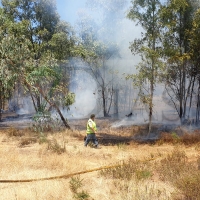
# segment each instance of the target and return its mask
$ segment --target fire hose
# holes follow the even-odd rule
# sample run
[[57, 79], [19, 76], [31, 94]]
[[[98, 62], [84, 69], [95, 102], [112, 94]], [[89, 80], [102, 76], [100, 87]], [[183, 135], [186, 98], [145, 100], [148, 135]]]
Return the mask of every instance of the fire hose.
[[[116, 164], [118, 165], [103, 166], [101, 167], [88, 170], [86, 170], [82, 171], [69, 174], [65, 175], [56, 176], [50, 177], [40, 178], [32, 179], [16, 180], [0, 180], [0, 183], [17, 183], [32, 182], [48, 180], [62, 179], [66, 179], [74, 176], [77, 175], [83, 174], [95, 171], [99, 171], [101, 170], [113, 168], [123, 166], [120, 164]], [[151, 161], [156, 159], [157, 157], [148, 159], [144, 160], [141, 160], [145, 162], [146, 161]]]

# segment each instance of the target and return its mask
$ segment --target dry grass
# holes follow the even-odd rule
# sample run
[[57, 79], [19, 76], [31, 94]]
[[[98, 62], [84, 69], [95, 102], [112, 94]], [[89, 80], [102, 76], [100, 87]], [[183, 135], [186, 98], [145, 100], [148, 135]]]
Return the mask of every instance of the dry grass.
[[184, 134], [180, 136], [175, 132], [168, 133], [166, 132], [161, 133], [161, 137], [159, 141], [158, 142], [159, 144], [168, 143], [175, 144], [179, 143], [179, 144], [181, 143], [185, 145], [189, 145], [200, 144], [200, 131], [198, 130], [196, 130], [191, 133], [184, 133]]
[[[9, 179], [13, 180], [41, 178], [62, 175], [113, 164], [120, 163], [120, 167], [102, 171], [89, 173], [67, 179], [62, 179], [24, 183], [0, 183], [0, 199], [18, 200], [53, 199], [66, 200], [80, 199], [109, 200], [113, 199], [118, 200], [149, 200], [182, 199], [198, 199], [200, 189], [198, 185], [200, 160], [199, 155], [200, 150], [198, 143], [187, 145], [183, 145], [187, 142], [169, 142], [165, 140], [161, 143], [153, 145], [147, 144], [140, 144], [132, 142], [128, 145], [125, 143], [107, 144], [100, 149], [86, 148], [83, 145], [83, 138], [86, 132], [82, 130], [67, 131], [68, 130], [51, 134], [46, 134], [44, 142], [40, 142], [40, 137], [28, 130], [19, 131], [12, 129], [8, 130], [0, 131], [0, 163], [1, 167], [0, 172], [0, 180]], [[117, 136], [121, 138], [133, 135], [133, 129], [130, 128], [112, 129], [107, 121], [101, 123], [105, 126], [99, 131], [100, 135], [104, 133], [110, 136]], [[60, 153], [52, 147], [49, 147], [49, 140], [60, 148], [64, 148], [64, 151]], [[21, 142], [31, 140], [30, 138], [38, 139], [31, 142]]]

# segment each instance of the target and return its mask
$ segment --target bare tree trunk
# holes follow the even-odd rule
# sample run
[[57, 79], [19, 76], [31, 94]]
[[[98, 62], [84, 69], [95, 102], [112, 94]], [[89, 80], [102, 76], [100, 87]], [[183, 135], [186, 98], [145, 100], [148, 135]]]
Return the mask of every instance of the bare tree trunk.
[[0, 121], [2, 121], [2, 110], [4, 98], [4, 94], [2, 89], [3, 87], [2, 88], [2, 83], [0, 80]]
[[[152, 122], [153, 106], [153, 101], [154, 85], [154, 80], [155, 82], [154, 78], [155, 80], [154, 72], [156, 69], [155, 65], [155, 61], [154, 54], [151, 59], [152, 62], [151, 67], [151, 73], [150, 88], [150, 95], [149, 110], [149, 125], [148, 136], [151, 132], [152, 126]], [[155, 14], [153, 10], [153, 27], [152, 27], [153, 29], [152, 34], [153, 40], [153, 44], [152, 49], [155, 51], [156, 50], [155, 45], [155, 41], [156, 43], [155, 38], [154, 27], [156, 22], [155, 21]]]
[[27, 84], [26, 85], [28, 89], [33, 103], [35, 111], [38, 112], [38, 110], [33, 96], [30, 86]]
[[106, 106], [105, 92], [105, 88], [103, 86], [102, 88], [102, 95], [103, 107], [103, 111], [104, 117], [107, 117]]
[[153, 107], [153, 97], [154, 85], [153, 81], [151, 81], [150, 86], [150, 95], [149, 110], [149, 127], [148, 134], [150, 134], [152, 127], [152, 121]]
[[195, 77], [196, 79], [195, 75], [193, 78], [194, 78], [192, 82], [192, 87], [190, 95], [190, 103], [188, 115], [190, 116], [190, 112], [193, 98], [193, 93], [194, 89]]
[[198, 92], [197, 99], [197, 104], [196, 117], [196, 123], [199, 124], [200, 110], [200, 78], [199, 81], [198, 91], [197, 94]]
[[[0, 87], [0, 121], [2, 121], [2, 109], [1, 111], [2, 107], [2, 92]], [[0, 83], [0, 85], [1, 85], [1, 84]]]

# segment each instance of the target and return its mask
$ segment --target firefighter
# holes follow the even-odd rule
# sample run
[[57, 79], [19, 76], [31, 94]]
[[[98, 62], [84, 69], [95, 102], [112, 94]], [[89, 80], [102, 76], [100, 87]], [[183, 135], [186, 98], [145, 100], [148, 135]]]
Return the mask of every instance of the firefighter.
[[91, 140], [92, 141], [95, 147], [98, 148], [99, 148], [98, 141], [95, 134], [96, 134], [97, 130], [95, 120], [95, 116], [93, 113], [90, 117], [90, 118], [87, 123], [87, 132], [86, 130], [87, 135], [85, 139], [84, 147], [85, 146], [86, 148], [88, 144]]

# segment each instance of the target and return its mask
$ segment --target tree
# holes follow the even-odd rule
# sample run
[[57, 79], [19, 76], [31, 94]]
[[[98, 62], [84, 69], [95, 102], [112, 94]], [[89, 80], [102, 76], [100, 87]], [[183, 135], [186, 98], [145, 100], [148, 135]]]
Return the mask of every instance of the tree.
[[[46, 0], [36, 1], [17, 0], [9, 1], [5, 0], [2, 2], [5, 18], [10, 19], [10, 24], [7, 23], [5, 30], [3, 24], [1, 27], [4, 31], [1, 42], [1, 53], [0, 57], [1, 61], [1, 72], [7, 72], [12, 78], [12, 83], [7, 81], [5, 84], [9, 84], [11, 88], [15, 88], [15, 83], [18, 82], [29, 92], [32, 98], [36, 111], [42, 111], [42, 106], [44, 105], [41, 101], [46, 102], [57, 111], [66, 127], [70, 129], [70, 127], [62, 114], [59, 107], [61, 104], [67, 106], [71, 105], [74, 101], [74, 95], [69, 92], [66, 82], [62, 82], [65, 78], [64, 68], [62, 66], [58, 66], [58, 63], [62, 58], [65, 63], [71, 51], [66, 49], [74, 45], [73, 33], [67, 30], [68, 26], [64, 23], [58, 22], [58, 16], [54, 11], [54, 7], [51, 1]], [[62, 42], [64, 54], [60, 55], [59, 56], [58, 47]], [[50, 15], [46, 10], [53, 9]], [[3, 73], [1, 73], [0, 77], [3, 77]], [[57, 41], [58, 46], [54, 45]], [[36, 99], [37, 105], [35, 102]]]
[[[16, 54], [17, 51], [20, 51], [23, 53], [26, 58], [26, 50], [25, 52], [21, 51], [21, 49], [23, 45], [24, 40], [24, 36], [19, 39], [15, 39], [16, 35], [10, 34], [10, 29], [11, 31], [17, 27], [18, 25], [18, 30], [22, 31], [25, 27], [25, 23], [21, 23], [15, 24], [8, 18], [7, 17], [3, 11], [3, 9], [0, 9], [0, 62], [0, 110], [0, 121], [1, 119], [1, 112], [4, 107], [5, 102], [11, 97], [13, 91], [14, 91], [17, 80], [17, 73], [19, 73], [19, 69], [18, 62], [16, 69], [14, 69], [11, 67], [7, 68], [6, 65], [6, 61], [11, 54], [12, 56], [12, 53]], [[21, 59], [20, 55], [15, 55], [17, 60]], [[14, 44], [18, 43], [18, 47], [19, 48], [15, 49]], [[11, 59], [10, 62], [14, 62]]]
[[[137, 65], [138, 73], [133, 75], [129, 75], [128, 78], [133, 78], [133, 81], [136, 86], [139, 87], [139, 95], [143, 103], [147, 104], [149, 108], [149, 133], [151, 132], [153, 109], [153, 99], [155, 87], [156, 84], [159, 79], [159, 73], [163, 66], [163, 64], [160, 58], [161, 57], [160, 44], [160, 39], [161, 27], [159, 21], [159, 12], [161, 4], [160, 4], [159, 0], [136, 0], [131, 2], [132, 4], [127, 16], [130, 19], [137, 22], [136, 25], [140, 25], [143, 29], [140, 39], [136, 39], [131, 43], [130, 47], [132, 54], [140, 54], [142, 61]], [[147, 87], [147, 82], [149, 83], [149, 87]]]
[[[193, 72], [193, 66], [190, 59], [190, 37], [189, 30], [191, 29], [194, 10], [191, 4], [191, 1], [187, 0], [180, 1], [178, 0], [173, 1], [169, 0], [162, 8], [161, 13], [161, 17], [164, 29], [163, 30], [162, 40], [163, 48], [163, 57], [166, 61], [166, 68], [164, 80], [166, 84], [166, 90], [172, 101], [181, 121], [184, 122], [186, 117], [189, 99], [192, 99], [192, 93], [196, 76]], [[191, 100], [190, 105], [191, 107]]]
[[[194, 17], [193, 18], [192, 27], [189, 31], [190, 37], [190, 54], [193, 67], [191, 71], [190, 72], [191, 76], [192, 76], [196, 79], [197, 85], [196, 83], [197, 88], [195, 92], [194, 87], [195, 79], [192, 86], [192, 93], [196, 94], [196, 123], [199, 123], [200, 117], [200, 55], [200, 40], [199, 36], [200, 32], [200, 9], [198, 9], [195, 13]], [[191, 106], [192, 98], [191, 96], [190, 103], [190, 108]]]

